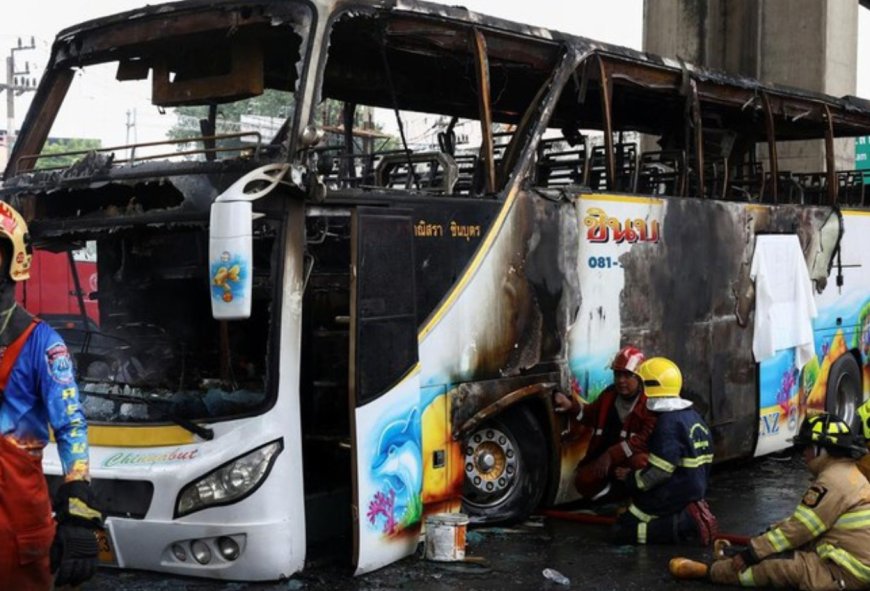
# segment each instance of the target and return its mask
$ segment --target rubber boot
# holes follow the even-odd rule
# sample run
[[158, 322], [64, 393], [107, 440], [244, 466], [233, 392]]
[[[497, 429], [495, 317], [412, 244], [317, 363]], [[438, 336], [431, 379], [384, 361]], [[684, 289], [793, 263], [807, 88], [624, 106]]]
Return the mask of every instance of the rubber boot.
[[669, 563], [669, 571], [673, 577], [680, 580], [697, 579], [707, 578], [709, 571], [709, 566], [705, 563], [693, 560], [683, 557], [673, 557]]
[[718, 533], [718, 523], [716, 518], [710, 509], [707, 501], [702, 499], [691, 503], [686, 507], [687, 512], [692, 518], [697, 528], [701, 546], [705, 547], [710, 545], [716, 537]]

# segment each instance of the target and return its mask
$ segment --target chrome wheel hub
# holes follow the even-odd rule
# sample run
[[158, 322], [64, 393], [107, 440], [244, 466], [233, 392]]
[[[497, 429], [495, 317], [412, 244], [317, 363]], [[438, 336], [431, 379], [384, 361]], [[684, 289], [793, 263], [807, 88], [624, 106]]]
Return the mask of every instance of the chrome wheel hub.
[[499, 493], [510, 487], [517, 477], [517, 452], [510, 438], [501, 431], [494, 428], [486, 428], [474, 433], [468, 440], [465, 447], [465, 470], [467, 482], [480, 492], [487, 494]]

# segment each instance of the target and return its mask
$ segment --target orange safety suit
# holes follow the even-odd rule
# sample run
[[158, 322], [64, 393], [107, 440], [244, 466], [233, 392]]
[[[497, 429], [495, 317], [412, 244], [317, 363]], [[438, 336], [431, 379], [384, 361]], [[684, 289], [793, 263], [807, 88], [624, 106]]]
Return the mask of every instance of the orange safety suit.
[[[18, 591], [43, 591], [52, 588], [53, 578], [49, 566], [49, 552], [55, 533], [55, 522], [52, 516], [51, 502], [41, 463], [41, 453], [32, 454], [18, 446], [5, 437], [0, 436], [0, 574], [0, 588]], [[5, 388], [13, 366], [36, 323], [32, 324], [3, 351], [0, 363], [0, 393]]]

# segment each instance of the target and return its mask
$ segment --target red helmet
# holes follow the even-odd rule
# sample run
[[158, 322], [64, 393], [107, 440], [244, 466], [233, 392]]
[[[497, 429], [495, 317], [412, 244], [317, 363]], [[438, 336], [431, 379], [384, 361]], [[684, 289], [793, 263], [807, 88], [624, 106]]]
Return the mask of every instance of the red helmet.
[[640, 366], [645, 360], [645, 356], [641, 350], [633, 346], [628, 345], [622, 348], [614, 358], [610, 366], [613, 371], [627, 371], [636, 374]]

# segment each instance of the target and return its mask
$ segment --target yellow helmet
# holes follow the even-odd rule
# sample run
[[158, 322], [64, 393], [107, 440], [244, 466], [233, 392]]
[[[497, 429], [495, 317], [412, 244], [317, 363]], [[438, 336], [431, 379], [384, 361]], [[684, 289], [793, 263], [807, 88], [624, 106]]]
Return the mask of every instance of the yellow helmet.
[[858, 407], [857, 410], [861, 420], [862, 429], [862, 433], [865, 439], [870, 440], [870, 399]]
[[7, 202], [0, 201], [0, 237], [8, 240], [12, 244], [11, 259], [9, 269], [10, 278], [14, 281], [23, 281], [30, 278], [30, 270], [32, 258], [32, 249], [29, 232], [26, 223], [21, 215], [11, 206]]
[[835, 415], [826, 413], [806, 417], [799, 429], [798, 433], [790, 442], [799, 447], [804, 447], [812, 445], [818, 445], [828, 450], [851, 456], [856, 459], [864, 455], [867, 450], [863, 442], [856, 438], [848, 424]]
[[662, 357], [653, 357], [645, 361], [638, 369], [638, 374], [643, 381], [645, 394], [648, 398], [665, 397], [679, 397], [682, 386], [682, 375], [677, 365], [669, 359]]

